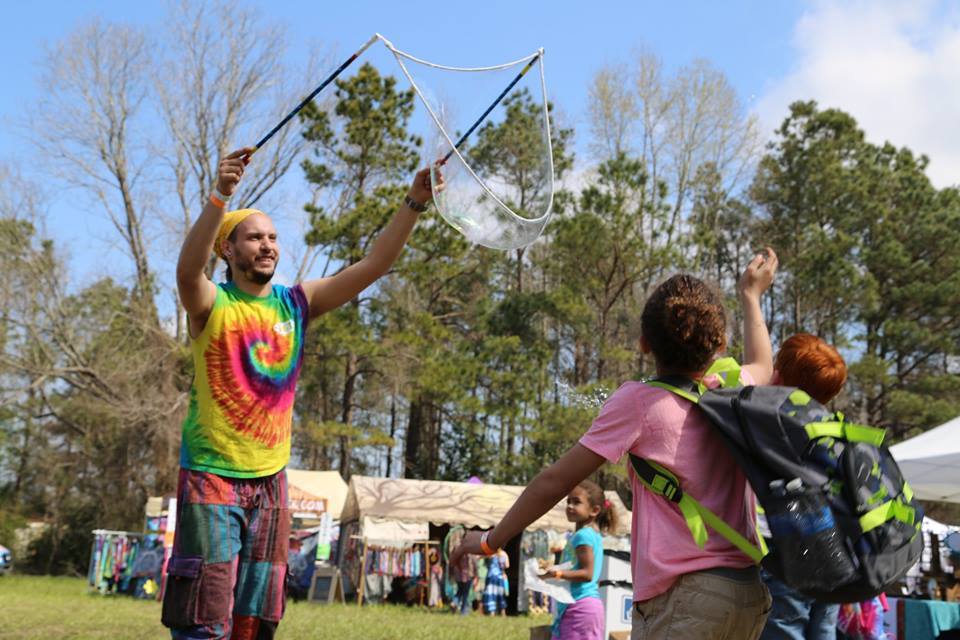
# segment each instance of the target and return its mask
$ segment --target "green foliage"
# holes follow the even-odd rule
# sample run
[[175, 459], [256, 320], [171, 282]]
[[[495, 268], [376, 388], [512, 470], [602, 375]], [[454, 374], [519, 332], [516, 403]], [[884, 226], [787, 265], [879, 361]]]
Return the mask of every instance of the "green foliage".
[[669, 223], [662, 185], [653, 185], [642, 161], [621, 154], [600, 164], [595, 182], [584, 187], [568, 213], [556, 220], [550, 230], [550, 253], [543, 256], [541, 265], [558, 286], [554, 293], [565, 312], [565, 324], [573, 339], [575, 356], [571, 380], [575, 386], [596, 380], [611, 382], [629, 377], [634, 371], [634, 349], [619, 347], [636, 343], [640, 307], [636, 294], [646, 288], [668, 265], [676, 262], [681, 255], [677, 248], [664, 242], [660, 231]]
[[865, 214], [861, 197], [867, 185], [858, 167], [858, 159], [866, 144], [862, 133], [851, 116], [834, 109], [819, 111], [813, 102], [791, 104], [791, 113], [778, 131], [778, 136], [761, 162], [752, 189], [753, 200], [763, 208], [766, 217], [758, 230], [764, 243], [775, 246], [787, 271], [777, 284], [782, 292], [782, 316], [787, 322], [779, 326], [782, 338], [804, 329], [831, 341], [843, 343], [841, 326], [853, 318], [853, 296], [859, 295], [860, 275], [853, 261], [856, 240], [850, 232]]
[[[414, 91], [397, 91], [395, 77], [383, 77], [371, 64], [364, 64], [354, 77], [336, 82], [334, 119], [312, 104], [301, 113], [305, 139], [311, 144], [313, 158], [302, 161], [306, 177], [318, 193], [337, 204], [330, 210], [314, 202], [305, 206], [312, 225], [305, 238], [307, 245], [325, 250], [328, 259], [346, 267], [361, 260], [402, 201], [406, 181], [418, 163], [421, 140], [406, 130], [414, 105]], [[330, 465], [334, 459], [344, 477], [350, 477], [354, 446], [382, 446], [393, 441], [393, 437], [381, 437], [373, 423], [357, 419], [357, 410], [377, 401], [378, 390], [372, 388], [367, 399], [368, 383], [379, 375], [383, 350], [375, 339], [376, 320], [365, 300], [357, 299], [315, 323], [309, 332], [310, 356], [316, 355], [318, 367], [306, 366], [300, 392], [305, 411], [298, 430], [306, 433], [295, 443], [303, 458], [317, 464]], [[327, 434], [320, 438], [314, 412], [319, 412], [321, 425], [326, 425]], [[331, 450], [331, 439], [337, 443], [337, 456]]]
[[[480, 178], [501, 185], [500, 199], [515, 212], [526, 218], [537, 218], [545, 212], [551, 197], [562, 202], [568, 197], [564, 194], [552, 194], [550, 178], [558, 181], [572, 168], [574, 158], [570, 147], [574, 130], [555, 126], [552, 115], [553, 107], [548, 104], [547, 113], [550, 120], [550, 142], [552, 155], [548, 155], [544, 137], [543, 106], [534, 100], [528, 89], [521, 89], [510, 94], [500, 105], [506, 111], [501, 122], [487, 122], [477, 131], [475, 146], [467, 150], [467, 157], [472, 167]], [[500, 269], [512, 278], [512, 286], [519, 291], [524, 289], [525, 249], [515, 250], [516, 260], [512, 265], [508, 259], [501, 262]], [[552, 160], [553, 176], [547, 162], [548, 158]], [[484, 194], [481, 201], [488, 197]]]
[[2, 231], [17, 235], [16, 251], [5, 253], [2, 264], [10, 290], [1, 320], [5, 329], [0, 374], [4, 381], [3, 455], [5, 510], [13, 518], [43, 519], [49, 526], [17, 565], [36, 572], [83, 572], [88, 558], [90, 530], [98, 526], [139, 529], [142, 525], [142, 505], [148, 495], [172, 490], [176, 469], [174, 446], [178, 351], [169, 337], [157, 333], [144, 317], [136, 292], [105, 278], [69, 296], [64, 290], [60, 261], [53, 245], [37, 237], [33, 226], [18, 220], [3, 220]]
[[[922, 429], [957, 413], [956, 328], [955, 252], [936, 240], [956, 235], [956, 192], [933, 190], [923, 173], [924, 163], [905, 150], [869, 145], [852, 117], [837, 110], [819, 110], [814, 103], [797, 103], [761, 161], [749, 193], [729, 193], [721, 171], [711, 162], [700, 163], [691, 184], [691, 206], [677, 228], [675, 197], [664, 182], [654, 180], [645, 160], [621, 152], [602, 160], [579, 193], [559, 192], [558, 211], [542, 241], [513, 256], [470, 246], [438, 218], [421, 219], [402, 258], [375, 298], [351, 311], [339, 310], [314, 327], [317, 360], [299, 411], [320, 411], [303, 442], [327, 444], [346, 437], [365, 450], [352, 463], [408, 476], [461, 480], [475, 474], [488, 481], [523, 483], [564, 452], [589, 426], [598, 409], [585, 401], [595, 389], [611, 390], [624, 380], [652, 374], [652, 363], [638, 352], [639, 320], [646, 293], [667, 273], [686, 268], [724, 287], [733, 324], [730, 354], [741, 355], [739, 310], [732, 287], [755, 250], [768, 243], [776, 247], [783, 263], [780, 277], [765, 305], [776, 342], [798, 330], [813, 331], [854, 354], [843, 409], [904, 433]], [[482, 126], [466, 154], [481, 177], [510, 185], [509, 203], [522, 211], [534, 212], [545, 187], [538, 169], [539, 108], [528, 93], [516, 92], [503, 103], [504, 119]], [[363, 254], [340, 251], [341, 246], [360, 247], [390, 212], [386, 204], [367, 207], [378, 191], [354, 196], [354, 204], [331, 227], [313, 226], [336, 260], [348, 262]], [[341, 419], [347, 352], [366, 368], [355, 407], [363, 422], [347, 429]], [[572, 165], [565, 149], [572, 132], [556, 129], [555, 162], [560, 174]], [[627, 478], [618, 467], [600, 472], [608, 486], [624, 486]], [[337, 136], [317, 137], [331, 148]], [[908, 223], [918, 233], [902, 234]]]
[[26, 556], [17, 560], [17, 570], [25, 573], [51, 575], [83, 575], [87, 572], [91, 545], [91, 533], [97, 526], [97, 506], [79, 495], [71, 495], [62, 505], [64, 515], [58, 524], [46, 528], [41, 535], [29, 544]]
[[[15, 539], [15, 531], [20, 528], [26, 526], [27, 520], [19, 513], [20, 505], [13, 503], [7, 496], [3, 496], [0, 500], [0, 543], [8, 548], [13, 548]], [[20, 559], [14, 558], [15, 563]]]
[[819, 110], [814, 102], [795, 103], [758, 171], [752, 193], [766, 215], [760, 226], [764, 236], [778, 248], [787, 274], [776, 302], [781, 336], [803, 329], [853, 349], [857, 356], [850, 366], [851, 378], [847, 409], [861, 420], [891, 428], [897, 437], [934, 425], [960, 412], [956, 359], [960, 352], [960, 265], [960, 193], [954, 188], [936, 190], [925, 174], [927, 159], [887, 143], [879, 146], [869, 143], [851, 116], [835, 109]]

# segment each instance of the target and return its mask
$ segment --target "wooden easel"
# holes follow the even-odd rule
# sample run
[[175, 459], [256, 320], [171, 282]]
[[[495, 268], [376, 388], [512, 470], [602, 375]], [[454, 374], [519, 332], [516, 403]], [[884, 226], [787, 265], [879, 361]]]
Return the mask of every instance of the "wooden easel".
[[308, 602], [317, 603], [331, 603], [337, 601], [343, 602], [343, 590], [342, 588], [340, 570], [335, 567], [316, 566], [308, 593]]

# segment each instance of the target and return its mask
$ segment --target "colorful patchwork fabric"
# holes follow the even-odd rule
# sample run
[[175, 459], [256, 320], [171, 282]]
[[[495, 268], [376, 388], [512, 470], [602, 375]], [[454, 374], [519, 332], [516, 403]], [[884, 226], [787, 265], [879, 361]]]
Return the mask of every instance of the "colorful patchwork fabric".
[[162, 620], [176, 638], [231, 638], [235, 640], [261, 640], [272, 638], [285, 606], [285, 584], [291, 520], [285, 471], [264, 478], [244, 479], [228, 478], [181, 468], [178, 485], [177, 526], [172, 557], [168, 563]]
[[273, 286], [270, 295], [263, 297], [250, 296], [229, 282], [218, 285], [214, 304], [203, 331], [191, 342], [196, 375], [191, 389], [189, 410], [183, 425], [180, 467], [231, 477], [259, 477], [271, 475], [283, 468], [289, 460], [291, 426], [296, 382], [301, 368], [304, 334], [308, 319], [308, 303], [301, 287]]

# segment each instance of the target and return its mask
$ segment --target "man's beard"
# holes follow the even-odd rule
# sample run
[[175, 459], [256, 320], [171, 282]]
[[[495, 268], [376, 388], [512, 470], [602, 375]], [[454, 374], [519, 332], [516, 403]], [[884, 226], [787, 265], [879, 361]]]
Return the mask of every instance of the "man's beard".
[[247, 279], [256, 284], [263, 285], [270, 282], [275, 272], [275, 261], [274, 268], [267, 272], [262, 270], [258, 270], [255, 266], [254, 261], [242, 260], [238, 260], [237, 265], [238, 271], [242, 272]]

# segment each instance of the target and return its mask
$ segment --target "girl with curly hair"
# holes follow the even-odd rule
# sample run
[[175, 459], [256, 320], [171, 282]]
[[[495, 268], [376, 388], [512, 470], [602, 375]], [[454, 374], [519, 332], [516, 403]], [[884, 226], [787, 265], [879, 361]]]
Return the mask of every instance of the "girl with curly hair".
[[[756, 501], [744, 475], [707, 418], [692, 403], [664, 389], [631, 380], [610, 396], [587, 433], [555, 463], [537, 475], [494, 529], [468, 534], [451, 558], [455, 561], [462, 553], [491, 555], [551, 508], [605, 462], [618, 463], [627, 452], [666, 467], [678, 477], [681, 488], [749, 540], [756, 542]], [[633, 493], [631, 557], [634, 595], [632, 640], [676, 639], [754, 640], [760, 634], [770, 608], [770, 596], [752, 559], [720, 535], [710, 535], [702, 548], [694, 540], [683, 515], [675, 503], [645, 489], [631, 472]], [[710, 286], [692, 275], [679, 274], [660, 284], [647, 300], [641, 318], [641, 351], [654, 355], [657, 377], [681, 376], [712, 388], [721, 382], [705, 373], [726, 348], [726, 314], [721, 296]], [[774, 369], [770, 340], [760, 307], [760, 296], [772, 283], [779, 261], [770, 248], [752, 258], [739, 281], [738, 292], [744, 315], [744, 360], [739, 379], [742, 384], [769, 384]]]

